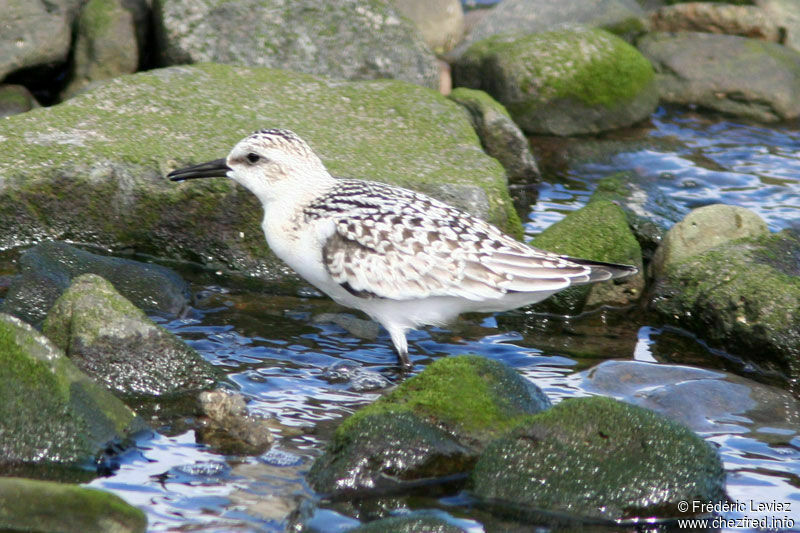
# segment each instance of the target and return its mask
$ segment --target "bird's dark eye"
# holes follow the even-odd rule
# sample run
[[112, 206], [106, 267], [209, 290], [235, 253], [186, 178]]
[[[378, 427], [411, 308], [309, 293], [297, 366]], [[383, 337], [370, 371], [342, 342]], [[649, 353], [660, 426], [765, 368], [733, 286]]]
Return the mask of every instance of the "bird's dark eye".
[[254, 164], [258, 162], [261, 158], [258, 154], [251, 152], [246, 155], [246, 159], [252, 164]]

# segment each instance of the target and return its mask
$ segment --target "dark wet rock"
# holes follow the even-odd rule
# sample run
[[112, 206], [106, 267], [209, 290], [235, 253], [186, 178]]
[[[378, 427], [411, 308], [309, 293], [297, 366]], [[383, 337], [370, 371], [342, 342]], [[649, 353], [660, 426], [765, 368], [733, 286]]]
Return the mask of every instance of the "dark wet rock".
[[800, 403], [786, 391], [723, 372], [683, 366], [656, 364], [638, 361], [605, 361], [582, 373], [581, 389], [594, 393], [613, 396], [660, 413], [687, 426], [695, 432], [718, 434], [723, 433], [746, 433], [764, 427], [794, 430], [800, 425]]
[[154, 4], [154, 16], [164, 65], [208, 62], [277, 68], [341, 79], [395, 78], [432, 88], [438, 88], [438, 72], [435, 57], [412, 22], [398, 13], [391, 3], [380, 0], [351, 0], [335, 2], [260, 0], [236, 0], [219, 5], [191, 0], [156, 0]]
[[504, 167], [509, 178], [529, 183], [537, 180], [541, 177], [538, 167], [529, 147], [527, 139], [502, 105], [487, 94], [482, 91], [461, 87], [455, 89], [449, 94], [449, 98], [461, 105], [467, 110], [473, 126], [487, 154], [497, 159]]
[[725, 476], [722, 464], [714, 447], [693, 433], [688, 428], [652, 411], [604, 397], [567, 399], [550, 409], [531, 418], [530, 422], [490, 444], [475, 465], [472, 481], [474, 495], [487, 501], [501, 514], [524, 515], [534, 509], [589, 518], [614, 520], [642, 516], [673, 517], [680, 501], [720, 501], [725, 499], [724, 488]]
[[735, 36], [688, 32], [675, 33], [650, 33], [637, 43], [639, 50], [652, 62], [655, 69], [659, 95], [662, 101], [688, 105], [696, 105], [728, 114], [768, 122], [790, 119], [800, 116], [800, 101], [796, 97], [800, 89], [800, 53], [775, 43]]
[[780, 42], [782, 37], [780, 25], [763, 10], [755, 6], [747, 5], [733, 5], [721, 3], [705, 2], [690, 2], [661, 7], [649, 14], [650, 30], [658, 32], [676, 32], [685, 31], [724, 34], [753, 38], [774, 42]]
[[591, 200], [608, 200], [621, 207], [625, 213], [629, 226], [640, 245], [645, 263], [650, 260], [669, 229], [682, 220], [687, 213], [687, 209], [671, 199], [662, 191], [659, 183], [653, 179], [644, 179], [626, 172], [614, 174], [598, 181]]
[[462, 38], [464, 30], [464, 15], [461, 2], [457, 0], [393, 0], [392, 3], [397, 10], [412, 21], [419, 30], [428, 46], [436, 53], [440, 54], [451, 49]]
[[240, 394], [228, 392], [223, 390], [201, 392], [199, 399], [205, 417], [197, 431], [197, 437], [198, 441], [211, 447], [221, 453], [241, 455], [258, 455], [267, 451], [274, 440], [267, 420], [262, 417], [254, 415], [248, 413], [244, 397]]
[[39, 533], [144, 533], [147, 527], [147, 518], [144, 512], [130, 505], [119, 497], [111, 493], [72, 484], [28, 479], [0, 477], [0, 529], [7, 531], [35, 531]]
[[86, 274], [76, 278], [54, 304], [43, 325], [43, 331], [77, 366], [111, 391], [124, 396], [160, 396], [210, 388], [218, 379], [216, 370], [194, 350], [166, 330], [150, 321], [144, 313], [116, 291], [108, 281], [94, 274]]
[[56, 463], [68, 465], [92, 461], [109, 441], [122, 439], [134, 432], [145, 428], [144, 423], [129, 408], [83, 373], [49, 340], [27, 324], [10, 315], [0, 314], [0, 463]]
[[627, 278], [569, 288], [534, 306], [539, 310], [568, 315], [574, 315], [604, 305], [627, 305], [639, 299], [644, 289], [644, 278], [641, 248], [629, 227], [625, 212], [617, 205], [608, 200], [598, 198], [580, 209], [569, 214], [565, 218], [549, 227], [533, 239], [530, 244], [538, 248], [574, 257], [636, 266], [640, 272]]
[[21, 85], [6, 84], [8, 85], [0, 85], [0, 117], [3, 117], [26, 112], [38, 106], [38, 104], [33, 96], [28, 89]]
[[188, 286], [178, 274], [166, 267], [120, 258], [104, 256], [91, 253], [62, 242], [46, 242], [33, 247], [22, 254], [18, 262], [20, 274], [9, 289], [6, 299], [0, 307], [1, 311], [17, 316], [27, 322], [38, 326], [54, 303], [75, 277], [88, 273], [96, 274], [110, 281], [119, 292], [141, 309], [174, 315], [180, 314], [187, 308], [189, 296]]
[[10, 73], [27, 68], [47, 65], [66, 61], [70, 45], [70, 21], [67, 14], [57, 2], [48, 3], [17, 0], [3, 3], [3, 17], [0, 34], [0, 81]]
[[385, 518], [366, 523], [353, 529], [347, 529], [348, 533], [383, 533], [387, 532], [398, 533], [465, 533], [465, 530], [432, 513], [426, 513], [418, 512]]
[[599, 29], [574, 28], [534, 34], [500, 34], [474, 43], [453, 65], [454, 84], [486, 91], [503, 105], [523, 130], [530, 134], [567, 135], [598, 132], [630, 125], [648, 117], [656, 108], [658, 96], [651, 65], [637, 50], [618, 37]]
[[768, 235], [769, 231], [764, 220], [754, 212], [741, 207], [722, 204], [715, 204], [694, 209], [668, 231], [653, 258], [651, 270], [654, 277], [661, 278], [666, 270], [694, 255], [698, 254], [735, 239], [750, 237], [759, 237]]
[[347, 419], [338, 427], [325, 454], [315, 461], [308, 476], [309, 482], [318, 492], [327, 492], [394, 487], [400, 482], [423, 478], [432, 478], [467, 472], [479, 452], [488, 442], [526, 417], [550, 406], [546, 396], [533, 384], [508, 367], [498, 362], [475, 356], [459, 356], [440, 359], [373, 404], [363, 408]]
[[[385, 181], [435, 195], [448, 192], [457, 207], [479, 209], [489, 220], [514, 235], [521, 235], [521, 225], [506, 188], [501, 164], [485, 154], [462, 108], [434, 91], [399, 81], [334, 82], [287, 71], [208, 64], [154, 70], [117, 78], [57, 105], [0, 120], [0, 248], [18, 247], [47, 239], [67, 239], [115, 249], [125, 247], [155, 256], [194, 261], [219, 270], [240, 270], [261, 280], [288, 281], [297, 279], [267, 248], [260, 225], [262, 208], [255, 196], [226, 179], [180, 184], [170, 182], [163, 177], [174, 168], [225, 156], [236, 142], [257, 128], [281, 126], [291, 128], [308, 141], [334, 175]], [[198, 123], [208, 126], [198, 135]]]
[[627, 33], [634, 30], [636, 34], [644, 30], [641, 18], [644, 13], [635, 0], [599, 0], [591, 2], [580, 0], [566, 0], [555, 3], [548, 0], [504, 0], [492, 9], [473, 27], [468, 35], [455, 51], [458, 56], [476, 42], [501, 33], [536, 33], [549, 31], [567, 25], [579, 24], [590, 27], [601, 27], [622, 33]]
[[134, 72], [138, 69], [140, 60], [135, 14], [127, 5], [136, 3], [123, 0], [90, 0], [82, 9], [76, 25], [76, 34], [71, 65], [70, 82], [62, 94], [62, 99], [71, 96], [83, 89], [90, 83]]
[[[790, 390], [799, 395], [800, 361], [800, 232], [788, 229], [779, 233], [730, 241], [684, 259], [679, 262], [666, 263], [652, 290], [650, 307], [669, 322], [693, 332], [712, 345], [756, 363], [767, 370], [779, 372], [788, 378]], [[704, 227], [696, 227], [699, 233], [711, 230]]]
[[371, 320], [360, 319], [348, 313], [323, 313], [313, 317], [313, 323], [332, 323], [342, 328], [352, 335], [360, 339], [371, 340], [375, 340], [378, 336], [380, 329], [379, 324]]

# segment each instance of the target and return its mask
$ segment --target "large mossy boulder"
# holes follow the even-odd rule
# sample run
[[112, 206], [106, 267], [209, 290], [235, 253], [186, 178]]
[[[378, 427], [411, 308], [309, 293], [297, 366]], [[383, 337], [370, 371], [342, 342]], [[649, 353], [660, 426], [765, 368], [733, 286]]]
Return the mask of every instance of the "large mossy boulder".
[[696, 105], [732, 115], [768, 122], [791, 119], [800, 116], [800, 101], [796, 96], [800, 90], [800, 53], [776, 43], [736, 36], [688, 32], [649, 34], [637, 43], [638, 49], [654, 64], [659, 95], [662, 101], [690, 105]]
[[205, 62], [277, 68], [343, 79], [395, 78], [433, 88], [438, 87], [438, 70], [435, 57], [412, 22], [401, 15], [391, 2], [383, 0], [342, 0], [335, 2], [319, 2], [311, 0], [230, 0], [225, 2], [188, 0], [155, 0], [153, 8], [162, 63], [166, 65]]
[[538, 512], [565, 514], [590, 519], [614, 520], [637, 517], [674, 517], [680, 501], [720, 501], [725, 499], [724, 488], [725, 476], [722, 464], [715, 449], [687, 428], [652, 411], [603, 397], [567, 399], [551, 409], [533, 416], [529, 422], [490, 444], [475, 465], [471, 480], [473, 495], [484, 500], [497, 512], [530, 519]]
[[0, 528], [4, 531], [35, 531], [39, 533], [144, 533], [147, 527], [147, 518], [144, 512], [130, 505], [116, 495], [99, 490], [86, 488], [71, 484], [27, 479], [0, 477]]
[[0, 463], [55, 463], [66, 465], [91, 462], [110, 440], [121, 439], [145, 427], [144, 422], [119, 400], [83, 373], [52, 343], [29, 325], [10, 315], [0, 314]]
[[[653, 288], [649, 306], [667, 321], [698, 334], [707, 342], [786, 376], [791, 391], [797, 396], [800, 391], [800, 232], [788, 229], [774, 234], [732, 240], [693, 255], [665, 263], [659, 270], [660, 275]], [[700, 233], [713, 230], [705, 226], [695, 230]]]
[[637, 50], [618, 37], [599, 29], [573, 28], [533, 34], [500, 34], [474, 43], [453, 65], [454, 85], [484, 90], [503, 104], [520, 127], [529, 134], [568, 135], [598, 132], [630, 125], [647, 117], [654, 111], [658, 101], [652, 66]]
[[625, 306], [639, 299], [644, 289], [644, 279], [641, 249], [628, 224], [625, 212], [617, 204], [602, 198], [597, 198], [582, 208], [569, 214], [563, 219], [547, 228], [529, 243], [533, 246], [564, 255], [599, 261], [624, 264], [636, 266], [639, 270], [635, 275], [620, 279], [569, 288], [536, 305], [535, 309], [566, 315], [574, 315], [604, 305]]
[[546, 397], [536, 386], [502, 363], [477, 356], [459, 356], [440, 359], [378, 401], [356, 412], [338, 427], [325, 454], [315, 461], [307, 479], [318, 492], [381, 488], [395, 480], [411, 480], [466, 472], [487, 443], [528, 416], [550, 406]]
[[18, 260], [19, 275], [14, 278], [4, 301], [0, 307], [0, 311], [16, 316], [35, 326], [39, 326], [58, 297], [67, 289], [74, 278], [87, 273], [97, 274], [110, 281], [120, 293], [143, 310], [170, 315], [179, 315], [187, 309], [190, 295], [188, 285], [176, 272], [163, 266], [126, 259], [95, 254], [62, 242], [45, 242], [26, 250]]
[[156, 396], [169, 395], [210, 388], [216, 383], [218, 376], [213, 366], [202, 358], [198, 353], [172, 334], [152, 322], [144, 313], [116, 291], [108, 281], [94, 274], [85, 274], [75, 279], [54, 304], [43, 325], [43, 333], [67, 355], [78, 367], [112, 392], [122, 396]]
[[208, 64], [167, 68], [121, 77], [60, 104], [7, 118], [0, 123], [0, 247], [14, 247], [47, 239], [66, 239], [110, 247], [127, 247], [157, 256], [196, 261], [221, 269], [238, 269], [263, 279], [286, 279], [288, 270], [266, 248], [261, 226], [262, 207], [254, 196], [225, 178], [181, 185], [167, 181], [163, 175], [175, 168], [225, 156], [236, 142], [259, 127], [288, 127], [305, 139], [335, 175], [383, 181], [426, 192], [490, 220], [514, 235], [521, 235], [521, 226], [507, 191], [502, 166], [483, 152], [478, 139], [461, 107], [436, 92], [413, 84], [391, 80], [337, 82], [281, 70]]

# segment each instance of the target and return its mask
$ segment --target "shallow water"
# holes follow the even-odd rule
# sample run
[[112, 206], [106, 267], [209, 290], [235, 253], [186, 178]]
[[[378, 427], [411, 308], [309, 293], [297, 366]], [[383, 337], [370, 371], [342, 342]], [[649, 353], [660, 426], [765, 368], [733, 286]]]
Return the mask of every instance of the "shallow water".
[[[283, 531], [287, 526], [284, 515], [301, 501], [315, 500], [303, 477], [341, 417], [372, 401], [398, 379], [390, 340], [383, 330], [376, 339], [359, 339], [338, 326], [312, 321], [321, 312], [343, 312], [328, 300], [307, 295], [291, 297], [237, 290], [196, 277], [193, 288], [198, 299], [188, 316], [175, 320], [155, 319], [191, 344], [210, 361], [224, 369], [232, 382], [250, 400], [249, 409], [275, 419], [275, 446], [265, 456], [229, 459], [196, 444], [179, 411], [166, 416], [169, 406], [148, 407], [161, 425], [159, 432], [139, 439], [137, 448], [120, 457], [121, 466], [112, 476], [96, 479], [89, 485], [113, 491], [148, 513], [151, 531]], [[440, 356], [472, 352], [505, 362], [539, 385], [553, 401], [601, 392], [634, 402], [650, 401], [657, 408], [687, 419], [694, 429], [719, 448], [728, 475], [727, 491], [733, 500], [791, 502], [791, 512], [731, 512], [726, 517], [790, 517], [800, 529], [800, 415], [796, 402], [769, 384], [771, 380], [744, 362], [711, 349], [684, 332], [661, 327], [635, 310], [616, 310], [566, 320], [518, 311], [497, 315], [464, 317], [449, 329], [431, 328], [410, 333], [409, 342], [415, 373]], [[543, 164], [549, 182], [539, 187], [540, 200], [532, 207], [526, 229], [532, 235], [585, 203], [597, 179], [621, 169], [659, 180], [665, 193], [688, 208], [720, 201], [750, 207], [766, 218], [773, 231], [799, 222], [800, 214], [800, 125], [754, 126], [672, 110], [659, 110], [650, 124], [588, 142], [611, 145], [603, 157], [572, 164]], [[497, 530], [508, 526], [471, 507], [467, 495], [430, 493], [383, 502], [393, 512], [431, 508], [469, 531]], [[707, 393], [699, 396], [709, 404], [708, 409], [684, 409], [679, 401], [687, 395], [672, 388], [692, 381], [691, 370], [679, 365], [712, 369], [724, 392], [729, 390], [732, 404], [722, 405]], [[622, 370], [595, 365], [609, 359], [640, 361], [645, 372], [671, 370], [677, 376], [625, 390], [599, 380], [599, 369], [607, 368], [613, 377]], [[305, 505], [303, 514], [324, 531], [343, 531], [359, 522], [343, 514], [341, 505]], [[760, 391], [762, 402], [755, 407], [736, 404], [749, 388]], [[378, 504], [359, 508], [361, 518], [369, 518], [387, 511]], [[724, 370], [739, 372], [744, 378], [725, 376]]]

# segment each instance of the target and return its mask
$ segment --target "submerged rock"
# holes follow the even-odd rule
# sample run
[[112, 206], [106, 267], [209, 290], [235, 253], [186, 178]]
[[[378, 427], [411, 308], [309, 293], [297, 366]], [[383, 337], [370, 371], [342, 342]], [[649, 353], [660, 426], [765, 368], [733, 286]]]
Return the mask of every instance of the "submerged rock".
[[574, 28], [533, 34], [502, 34], [474, 43], [453, 66], [454, 84], [486, 91], [503, 104], [520, 127], [529, 134], [568, 135], [598, 132], [630, 125], [648, 117], [656, 108], [658, 97], [652, 66], [637, 50], [616, 36], [599, 29]]
[[637, 43], [639, 50], [652, 62], [655, 69], [659, 95], [662, 101], [688, 105], [696, 105], [732, 115], [768, 122], [791, 119], [800, 116], [800, 101], [795, 97], [800, 91], [800, 53], [773, 42], [768, 42], [736, 36], [704, 33], [683, 32], [677, 33], [650, 33]]
[[22, 254], [18, 263], [20, 274], [10, 286], [6, 299], [0, 307], [0, 311], [12, 314], [34, 325], [39, 325], [57, 299], [70, 284], [72, 279], [86, 273], [96, 274], [110, 281], [118, 291], [140, 308], [149, 311], [156, 311], [173, 315], [182, 313], [188, 305], [189, 291], [187, 284], [177, 273], [165, 267], [122, 258], [110, 257], [91, 253], [62, 242], [46, 242], [33, 247]]
[[318, 492], [328, 492], [392, 487], [402, 481], [462, 473], [468, 471], [478, 453], [491, 440], [527, 416], [547, 408], [550, 404], [545, 395], [533, 384], [508, 367], [496, 361], [475, 356], [460, 356], [440, 359], [384, 397], [355, 413], [340, 425], [324, 455], [316, 460], [308, 475], [309, 482]]
[[385, 518], [369, 522], [352, 529], [347, 529], [348, 533], [383, 533], [387, 532], [396, 533], [465, 533], [465, 530], [432, 513], [427, 513], [419, 512]]
[[259, 416], [248, 414], [244, 397], [240, 394], [232, 393], [222, 390], [201, 392], [199, 399], [205, 417], [197, 429], [198, 442], [205, 444], [224, 454], [254, 455], [262, 454], [267, 451], [274, 440], [267, 420]]
[[637, 517], [675, 517], [680, 501], [725, 501], [723, 467], [715, 448], [683, 426], [651, 411], [603, 397], [568, 399], [542, 413], [532, 416], [529, 422], [489, 445], [476, 463], [471, 479], [474, 495], [485, 500], [498, 513], [531, 518], [537, 511], [560, 513], [592, 519], [614, 520]]
[[450, 93], [449, 98], [461, 105], [467, 110], [474, 128], [487, 154], [497, 159], [504, 167], [509, 179], [521, 180], [527, 183], [534, 182], [540, 178], [540, 172], [530, 149], [527, 139], [502, 105], [483, 91], [459, 87]]
[[501, 165], [483, 152], [471, 124], [459, 106], [433, 90], [394, 80], [339, 82], [281, 70], [209, 64], [161, 69], [119, 77], [56, 106], [38, 109], [0, 121], [0, 248], [16, 247], [46, 239], [69, 239], [111, 248], [130, 247], [141, 253], [202, 263], [218, 269], [240, 270], [263, 280], [297, 280], [267, 249], [261, 227], [262, 208], [255, 196], [225, 178], [177, 185], [164, 178], [171, 169], [225, 156], [236, 142], [251, 132], [262, 127], [288, 127], [307, 140], [333, 174], [382, 181], [449, 198], [457, 207], [479, 209], [489, 220], [514, 235], [521, 235], [521, 225], [507, 190]]
[[214, 367], [195, 351], [172, 334], [150, 321], [144, 313], [116, 291], [109, 282], [94, 274], [85, 274], [75, 279], [54, 304], [43, 325], [43, 331], [77, 366], [111, 391], [124, 396], [158, 396], [208, 388], [216, 383], [218, 377]]
[[0, 463], [57, 463], [67, 465], [91, 462], [109, 441], [121, 439], [146, 427], [141, 419], [119, 400], [84, 374], [49, 340], [27, 324], [10, 315], [0, 314]]
[[533, 246], [564, 255], [600, 261], [632, 265], [639, 269], [638, 273], [627, 278], [568, 288], [536, 305], [535, 309], [568, 315], [575, 315], [587, 310], [604, 305], [626, 305], [640, 299], [644, 288], [644, 277], [641, 248], [629, 228], [625, 214], [619, 206], [605, 199], [597, 198], [582, 208], [569, 214], [565, 218], [549, 227], [531, 241]]
[[111, 493], [70, 484], [17, 478], [0, 477], [0, 529], [7, 531], [35, 531], [41, 533], [144, 533], [147, 527], [147, 518], [144, 512], [130, 505], [119, 497]]
[[432, 88], [438, 88], [438, 70], [435, 58], [412, 23], [401, 15], [391, 3], [383, 0], [341, 0], [336, 2], [261, 0], [236, 0], [223, 3], [191, 0], [156, 0], [154, 4], [154, 16], [164, 65], [205, 62], [277, 68], [343, 79], [395, 78]]

